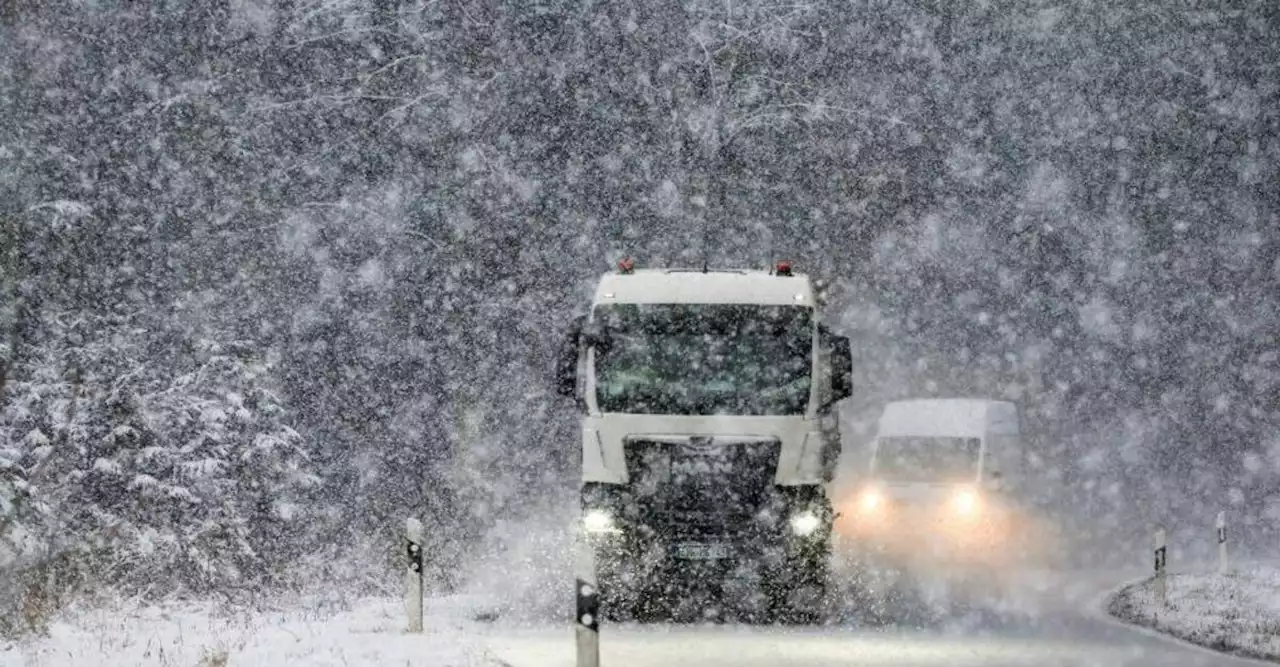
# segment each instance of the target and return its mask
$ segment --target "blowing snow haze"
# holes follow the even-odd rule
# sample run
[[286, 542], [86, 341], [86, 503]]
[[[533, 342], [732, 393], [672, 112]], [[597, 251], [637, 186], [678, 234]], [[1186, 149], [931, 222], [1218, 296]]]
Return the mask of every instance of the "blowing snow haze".
[[1142, 561], [1153, 522], [1199, 531], [1223, 508], [1248, 539], [1278, 539], [1280, 471], [1280, 6], [1268, 1], [1219, 3], [881, 0], [846, 3], [421, 1], [207, 0], [0, 2], [0, 355], [0, 566], [48, 564], [140, 592], [237, 592], [319, 578], [359, 588], [386, 577], [403, 517], [422, 516], [440, 586], [461, 585], [476, 550], [519, 520], [573, 513], [581, 454], [575, 415], [554, 392], [554, 349], [601, 274], [628, 256], [640, 267], [766, 267], [780, 258], [833, 283], [834, 326], [853, 339], [854, 393], [842, 409], [846, 464], [856, 469], [879, 408], [897, 397], [969, 395], [1017, 401], [1048, 505], [1060, 509], [1090, 547], [1079, 559]]

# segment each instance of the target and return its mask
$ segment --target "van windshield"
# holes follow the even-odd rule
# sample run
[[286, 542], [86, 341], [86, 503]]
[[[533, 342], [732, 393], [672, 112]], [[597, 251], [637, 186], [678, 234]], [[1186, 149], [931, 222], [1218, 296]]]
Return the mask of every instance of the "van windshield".
[[949, 483], [973, 480], [977, 475], [980, 447], [980, 439], [974, 438], [928, 436], [890, 436], [878, 438], [874, 464], [875, 475], [879, 478], [889, 481]]

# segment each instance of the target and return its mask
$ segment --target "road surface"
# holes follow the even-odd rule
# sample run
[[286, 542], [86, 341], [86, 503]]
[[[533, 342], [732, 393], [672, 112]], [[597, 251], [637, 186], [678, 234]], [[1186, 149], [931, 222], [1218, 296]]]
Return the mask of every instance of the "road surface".
[[[601, 667], [670, 667], [676, 665], [697, 665], [701, 667], [992, 667], [996, 666], [1181, 667], [1222, 667], [1266, 664], [1222, 655], [1121, 625], [1100, 612], [1102, 597], [1119, 579], [1095, 574], [1068, 583], [1061, 580], [976, 609], [946, 617], [910, 630], [887, 625], [871, 626], [849, 621], [821, 628], [791, 628], [727, 625], [602, 626], [601, 634]], [[571, 667], [574, 663], [572, 630], [567, 623], [504, 623], [500, 618], [483, 631], [490, 658], [507, 667]]]

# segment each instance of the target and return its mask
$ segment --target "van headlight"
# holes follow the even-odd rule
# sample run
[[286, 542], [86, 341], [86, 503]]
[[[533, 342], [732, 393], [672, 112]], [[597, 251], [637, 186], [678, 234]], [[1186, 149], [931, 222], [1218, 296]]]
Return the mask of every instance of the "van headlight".
[[981, 508], [981, 500], [976, 490], [968, 487], [959, 489], [952, 495], [950, 504], [953, 514], [963, 518], [968, 518], [977, 515]]
[[821, 527], [821, 519], [814, 511], [807, 510], [792, 515], [790, 519], [790, 526], [793, 533], [798, 536], [802, 537], [806, 537], [811, 535]]
[[867, 489], [862, 492], [858, 498], [858, 507], [862, 514], [867, 515], [872, 515], [878, 513], [881, 509], [884, 503], [884, 499], [880, 492], [875, 489]]
[[613, 533], [618, 531], [613, 515], [609, 511], [601, 509], [588, 509], [583, 516], [583, 528], [588, 533]]

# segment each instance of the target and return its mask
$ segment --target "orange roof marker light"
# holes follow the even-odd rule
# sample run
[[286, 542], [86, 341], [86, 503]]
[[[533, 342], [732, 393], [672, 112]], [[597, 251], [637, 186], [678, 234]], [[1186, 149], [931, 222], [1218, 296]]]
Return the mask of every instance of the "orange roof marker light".
[[776, 275], [789, 277], [792, 276], [792, 263], [789, 261], [778, 261], [775, 267], [775, 271]]
[[624, 258], [618, 262], [618, 269], [621, 274], [632, 274], [634, 271], [634, 261], [629, 258]]

